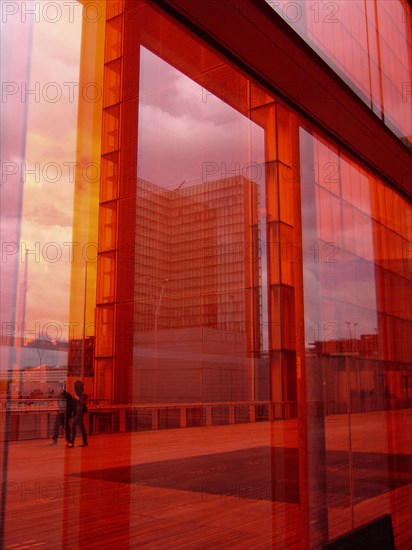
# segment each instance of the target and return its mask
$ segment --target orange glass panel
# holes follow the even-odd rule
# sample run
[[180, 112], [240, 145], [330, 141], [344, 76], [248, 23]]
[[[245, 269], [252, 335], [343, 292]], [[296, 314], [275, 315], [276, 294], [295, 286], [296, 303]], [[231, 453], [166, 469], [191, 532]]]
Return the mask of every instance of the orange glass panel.
[[123, 12], [124, 8], [124, 0], [106, 0], [107, 5], [106, 8], [106, 14], [107, 19], [111, 19], [111, 18], [116, 16]]
[[105, 54], [105, 61], [107, 62], [112, 61], [120, 57], [121, 53], [122, 28], [123, 22], [123, 15], [119, 15], [114, 17], [107, 22], [106, 29]]
[[104, 92], [103, 103], [104, 107], [110, 106], [120, 102], [121, 94], [121, 63], [120, 59], [117, 59], [105, 65], [104, 87]]
[[116, 248], [117, 240], [117, 203], [114, 201], [110, 202], [106, 202], [100, 207], [99, 230], [99, 250], [102, 251], [112, 250]]
[[110, 302], [114, 302], [115, 296], [115, 253], [107, 253], [99, 255], [98, 266], [97, 293], [97, 302], [100, 304]]
[[101, 202], [112, 200], [117, 198], [118, 194], [117, 189], [118, 167], [118, 153], [113, 153], [111, 154], [107, 154], [102, 157], [101, 164], [101, 181], [100, 198]]
[[267, 233], [268, 237], [268, 280], [269, 284], [280, 284], [280, 270], [279, 253], [280, 245], [279, 228], [279, 224], [274, 222], [268, 223], [268, 229]]
[[119, 148], [119, 124], [120, 110], [118, 105], [111, 107], [107, 108], [103, 113], [103, 131], [102, 153], [104, 154], [111, 153]]
[[110, 403], [112, 399], [112, 377], [113, 367], [111, 359], [96, 359], [95, 364], [95, 371], [96, 383], [94, 387], [94, 398], [100, 402], [100, 403], [105, 402]]
[[[19, 374], [15, 379], [4, 357], [4, 340], [1, 346], [0, 412], [2, 499], [1, 503], [0, 548], [24, 546], [29, 539], [44, 547], [64, 547], [70, 530], [71, 541], [76, 545], [78, 530], [68, 528], [68, 509], [60, 505], [46, 512], [43, 506], [47, 499], [68, 497], [67, 485], [62, 481], [72, 472], [60, 453], [65, 441], [70, 442], [70, 423], [61, 393], [63, 383], [69, 392], [74, 392], [74, 380], [84, 375], [86, 392], [91, 388], [94, 350], [92, 313], [95, 302], [95, 271], [89, 263], [96, 259], [98, 190], [101, 127], [100, 122], [101, 58], [99, 53], [104, 25], [104, 9], [99, 8], [103, 18], [92, 23], [93, 8], [89, 12], [90, 18], [82, 17], [82, 6], [75, 1], [68, 6], [60, 4], [26, 4], [21, 2], [13, 5], [11, 18], [2, 18], [2, 53], [2, 78], [19, 84], [18, 107], [2, 105], [2, 123], [7, 123], [7, 139], [2, 139], [2, 157], [19, 167], [18, 181], [1, 181], [1, 243], [10, 241], [22, 248], [22, 253], [14, 256], [20, 265], [13, 275], [18, 295], [8, 289], [9, 265], [4, 271], [2, 261], [1, 306], [2, 341], [5, 321], [16, 321], [22, 330], [13, 330], [18, 345], [12, 355]], [[15, 480], [20, 474], [23, 485], [42, 492], [59, 487], [58, 494], [44, 498], [35, 492], [22, 498], [13, 493]], [[41, 458], [42, 449], [56, 450], [58, 454]], [[72, 520], [79, 513], [73, 498]], [[3, 317], [4, 307], [9, 308], [9, 297], [12, 301], [12, 309]], [[47, 527], [36, 519], [47, 516]], [[35, 467], [30, 461], [35, 457], [40, 460]], [[15, 67], [11, 74], [8, 65]]]
[[96, 323], [97, 327], [96, 338], [96, 357], [112, 356], [113, 352], [114, 306], [99, 306], [96, 311]]
[[301, 258], [301, 250], [299, 245], [294, 240], [294, 235], [293, 228], [290, 226], [282, 223], [280, 226], [280, 260], [281, 280], [284, 285], [288, 285], [292, 287], [295, 285], [294, 277], [294, 273], [298, 263]]

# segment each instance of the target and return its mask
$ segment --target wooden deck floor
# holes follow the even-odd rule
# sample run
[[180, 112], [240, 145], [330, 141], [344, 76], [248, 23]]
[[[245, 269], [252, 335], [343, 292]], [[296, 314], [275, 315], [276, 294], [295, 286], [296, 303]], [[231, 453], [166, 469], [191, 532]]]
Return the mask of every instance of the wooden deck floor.
[[[157, 549], [239, 549], [302, 549], [300, 526], [297, 433], [296, 420], [247, 424], [92, 436], [87, 448], [66, 449], [62, 438], [56, 447], [43, 440], [12, 442], [9, 446], [6, 516], [4, 539], [4, 550], [48, 549], [102, 549], [121, 550], [130, 548]], [[348, 440], [348, 420], [346, 416], [328, 417], [326, 424], [327, 458], [327, 486], [329, 537], [333, 538], [357, 526], [386, 512], [392, 513], [397, 546], [401, 550], [410, 550], [412, 546], [412, 441], [411, 418], [402, 411], [395, 411], [392, 422], [404, 422], [406, 432], [397, 440], [388, 436], [388, 417], [382, 412], [352, 415], [352, 440]], [[350, 444], [353, 452], [353, 491], [350, 495], [348, 450]], [[352, 515], [351, 498], [355, 501]]]

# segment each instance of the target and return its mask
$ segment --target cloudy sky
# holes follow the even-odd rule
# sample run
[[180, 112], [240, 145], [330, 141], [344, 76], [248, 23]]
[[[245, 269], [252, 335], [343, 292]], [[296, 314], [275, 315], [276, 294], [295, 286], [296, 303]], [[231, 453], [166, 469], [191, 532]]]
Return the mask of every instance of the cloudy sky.
[[174, 188], [184, 180], [189, 186], [207, 180], [219, 179], [226, 175], [243, 174], [247, 176], [251, 163], [264, 163], [264, 130], [220, 99], [207, 92], [204, 88], [142, 46], [141, 51], [140, 84], [139, 136], [139, 176], [164, 187]]
[[[72, 94], [68, 82], [79, 82], [79, 68], [81, 28], [81, 11], [75, 15], [65, 8], [58, 14], [40, 12], [37, 16], [24, 15], [22, 4], [17, 2], [18, 13], [9, 15], [2, 25], [2, 80], [7, 83], [9, 93], [2, 105], [2, 150], [3, 172], [1, 192], [2, 206], [2, 323], [13, 319], [13, 283], [16, 266], [18, 270], [18, 289], [24, 277], [25, 249], [36, 251], [28, 256], [28, 285], [26, 311], [26, 330], [42, 334], [44, 326], [48, 337], [54, 337], [68, 320], [70, 265], [67, 249], [62, 243], [72, 241], [72, 206], [74, 183], [69, 163], [75, 162], [77, 115], [77, 94]], [[12, 244], [8, 245], [8, 254], [4, 254], [4, 242], [20, 244], [19, 254], [12, 254]], [[24, 188], [21, 206], [21, 219], [18, 214], [20, 209], [18, 200], [20, 181]], [[15, 321], [21, 327], [21, 315], [17, 306]], [[9, 163], [5, 174], [5, 162]]]

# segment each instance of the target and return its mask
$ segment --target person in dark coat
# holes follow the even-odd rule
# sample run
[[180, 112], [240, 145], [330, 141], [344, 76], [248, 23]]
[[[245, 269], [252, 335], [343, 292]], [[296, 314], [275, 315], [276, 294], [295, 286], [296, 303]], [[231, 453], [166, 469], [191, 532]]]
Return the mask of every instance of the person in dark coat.
[[88, 445], [87, 435], [83, 420], [83, 416], [87, 411], [87, 396], [84, 392], [84, 384], [79, 380], [75, 382], [74, 388], [75, 396], [73, 401], [74, 407], [74, 418], [73, 423], [71, 429], [71, 441], [66, 445], [69, 447], [73, 447], [76, 436], [77, 427], [79, 427], [82, 435], [83, 442], [80, 446], [84, 447]]
[[58, 397], [58, 412], [55, 419], [53, 430], [53, 437], [52, 435], [53, 444], [56, 445], [58, 439], [61, 426], [64, 426], [64, 428], [66, 443], [67, 444], [71, 442], [71, 438], [70, 423], [73, 412], [73, 398], [71, 394], [65, 389], [65, 385], [62, 383], [60, 385], [62, 389]]

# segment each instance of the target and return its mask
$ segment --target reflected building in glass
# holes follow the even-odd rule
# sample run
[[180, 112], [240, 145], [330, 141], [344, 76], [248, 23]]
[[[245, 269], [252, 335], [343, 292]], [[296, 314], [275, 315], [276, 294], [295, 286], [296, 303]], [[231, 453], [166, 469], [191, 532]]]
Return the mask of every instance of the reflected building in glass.
[[[1, 190], [2, 286], [1, 395], [2, 548], [16, 548], [31, 544], [51, 548], [190, 548], [322, 549], [359, 547], [410, 549], [412, 542], [412, 129], [412, 60], [411, 7], [407, 0], [311, 2], [150, 0], [79, 1], [53, 5], [62, 17], [54, 21], [51, 4], [16, 2], [3, 13], [5, 45], [21, 42], [5, 65], [4, 166]], [[64, 400], [56, 392], [63, 382], [72, 395], [80, 378], [85, 386], [87, 410], [81, 409], [88, 434], [88, 448], [64, 447]], [[30, 382], [30, 396], [20, 395], [23, 381]], [[57, 445], [48, 444], [61, 425]]]
[[[259, 201], [257, 184], [241, 176], [189, 185], [183, 182], [175, 189], [164, 188], [148, 181], [138, 179], [136, 194], [136, 239], [129, 245], [129, 260], [134, 266], [134, 281], [133, 324], [119, 327], [126, 336], [121, 345], [132, 347], [133, 363], [123, 363], [120, 368], [132, 379], [129, 387], [106, 387], [106, 398], [119, 402], [153, 403], [184, 402], [189, 403], [243, 401], [254, 400], [255, 369], [262, 352], [262, 343], [258, 209]], [[101, 327], [97, 324], [97, 336]]]

